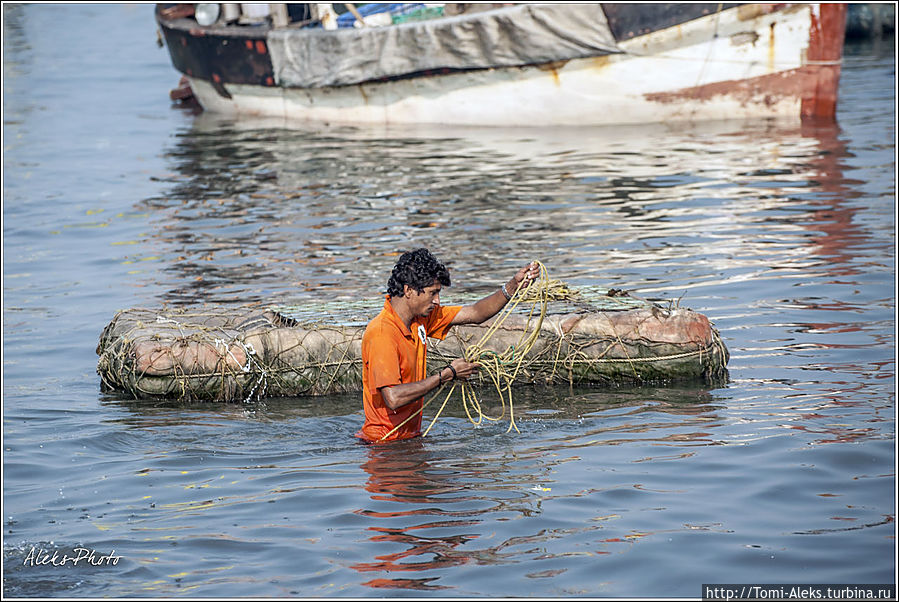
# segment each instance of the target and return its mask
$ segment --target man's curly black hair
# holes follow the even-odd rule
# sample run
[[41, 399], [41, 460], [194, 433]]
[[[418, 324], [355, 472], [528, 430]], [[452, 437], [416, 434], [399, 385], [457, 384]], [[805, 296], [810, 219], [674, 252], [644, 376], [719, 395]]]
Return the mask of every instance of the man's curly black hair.
[[404, 293], [404, 286], [408, 285], [420, 293], [427, 287], [433, 285], [435, 280], [444, 286], [450, 286], [451, 282], [449, 272], [446, 267], [433, 256], [427, 248], [420, 248], [413, 251], [403, 253], [397, 262], [393, 269], [387, 285], [387, 293], [392, 297], [401, 297]]

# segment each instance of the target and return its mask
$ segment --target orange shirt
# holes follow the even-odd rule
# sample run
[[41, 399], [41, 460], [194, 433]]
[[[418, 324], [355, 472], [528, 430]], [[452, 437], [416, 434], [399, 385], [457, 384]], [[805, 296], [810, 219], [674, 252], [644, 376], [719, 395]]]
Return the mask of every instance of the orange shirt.
[[[387, 295], [383, 310], [368, 325], [362, 338], [364, 426], [355, 436], [372, 441], [377, 441], [421, 408], [423, 397], [396, 410], [390, 410], [385, 404], [379, 389], [386, 386], [415, 382], [426, 378], [427, 337], [443, 340], [461, 306], [438, 306], [425, 318], [415, 318], [409, 330], [394, 310]], [[421, 426], [421, 413], [390, 436], [388, 440], [402, 439], [418, 436]]]

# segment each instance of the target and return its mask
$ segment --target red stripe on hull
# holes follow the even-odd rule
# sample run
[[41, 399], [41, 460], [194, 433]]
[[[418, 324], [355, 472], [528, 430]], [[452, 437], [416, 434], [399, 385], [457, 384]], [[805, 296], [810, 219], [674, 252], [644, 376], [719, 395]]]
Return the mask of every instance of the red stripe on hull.
[[819, 15], [812, 14], [812, 19], [806, 69], [813, 70], [814, 77], [804, 83], [801, 108], [801, 118], [806, 119], [835, 119], [842, 52], [844, 41], [847, 8], [845, 4], [837, 4], [821, 3]]

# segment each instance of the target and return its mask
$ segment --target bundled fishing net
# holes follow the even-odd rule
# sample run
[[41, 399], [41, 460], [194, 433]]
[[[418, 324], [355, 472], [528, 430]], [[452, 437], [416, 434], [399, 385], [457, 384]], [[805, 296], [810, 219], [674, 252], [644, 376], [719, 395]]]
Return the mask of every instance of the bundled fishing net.
[[[728, 353], [718, 334], [705, 316], [684, 308], [658, 306], [609, 291], [604, 297], [611, 306], [597, 311], [561, 282], [549, 280], [542, 265], [540, 279], [531, 286], [518, 291], [500, 314], [485, 324], [454, 327], [444, 341], [429, 341], [429, 367], [434, 371], [459, 356], [481, 364], [479, 374], [466, 383], [454, 382], [449, 393], [441, 390], [446, 405], [456, 387], [472, 422], [501, 419], [508, 413], [511, 428], [515, 428], [512, 401], [512, 384], [529, 383], [602, 384], [700, 379], [715, 381], [724, 377]], [[236, 401], [275, 397], [291, 397], [361, 391], [361, 341], [365, 322], [341, 326], [294, 318], [285, 310], [220, 307], [197, 310], [169, 310], [129, 309], [118, 313], [102, 333], [97, 350], [103, 389], [143, 399], [217, 400]], [[498, 395], [502, 409], [499, 416], [487, 416], [482, 410], [480, 395]], [[572, 311], [550, 315], [549, 303]]]
[[104, 390], [124, 392], [138, 398], [169, 398], [183, 400], [248, 400], [271, 396], [319, 395], [361, 390], [361, 330], [357, 327], [332, 327], [301, 328], [296, 321], [270, 310], [238, 308], [217, 308], [198, 311], [179, 310], [162, 312], [145, 309], [120, 311], [102, 333], [97, 350], [99, 355], [98, 368]]

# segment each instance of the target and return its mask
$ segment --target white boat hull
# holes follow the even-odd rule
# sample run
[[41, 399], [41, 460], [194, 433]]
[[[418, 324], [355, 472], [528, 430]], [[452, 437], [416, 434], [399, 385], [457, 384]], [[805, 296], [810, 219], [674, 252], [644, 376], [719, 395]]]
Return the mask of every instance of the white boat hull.
[[809, 49], [820, 17], [818, 4], [804, 4], [777, 11], [761, 5], [746, 5], [620, 42], [624, 53], [571, 60], [536, 66], [488, 69], [322, 88], [298, 88], [224, 83], [225, 95], [206, 79], [190, 78], [191, 88], [204, 109], [222, 114], [272, 117], [321, 123], [360, 124], [451, 124], [481, 126], [597, 126], [657, 122], [763, 118], [798, 119], [804, 113], [803, 98], [814, 92], [823, 68], [831, 79], [839, 75], [839, 60], [809, 60]]

